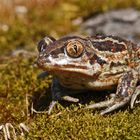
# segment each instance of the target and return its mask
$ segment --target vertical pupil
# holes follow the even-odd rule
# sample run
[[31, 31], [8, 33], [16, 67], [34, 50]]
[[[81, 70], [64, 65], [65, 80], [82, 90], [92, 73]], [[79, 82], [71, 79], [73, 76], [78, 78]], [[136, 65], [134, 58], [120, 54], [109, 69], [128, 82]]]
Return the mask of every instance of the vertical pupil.
[[73, 47], [76, 53], [78, 52], [77, 47], [77, 45], [74, 45]]

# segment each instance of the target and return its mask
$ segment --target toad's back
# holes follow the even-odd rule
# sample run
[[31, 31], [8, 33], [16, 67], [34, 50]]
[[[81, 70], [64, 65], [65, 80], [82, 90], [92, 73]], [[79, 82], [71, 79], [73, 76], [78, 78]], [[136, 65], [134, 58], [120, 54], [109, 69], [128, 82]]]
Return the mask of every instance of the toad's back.
[[95, 89], [108, 89], [112, 87], [112, 85], [116, 85], [118, 84], [118, 80], [122, 75], [124, 73], [130, 70], [131, 69], [138, 69], [138, 68], [140, 64], [140, 46], [139, 46], [135, 44], [130, 41], [125, 40], [118, 37], [112, 36], [104, 36], [99, 35], [97, 36], [89, 37], [88, 39], [90, 40], [93, 50], [94, 54], [92, 58], [90, 58], [90, 63], [94, 65], [98, 63], [101, 67], [101, 72], [95, 82], [90, 82], [90, 86], [94, 87], [92, 88]]
[[[112, 36], [102, 36], [98, 35], [100, 36], [94, 36], [89, 38], [90, 42], [91, 41], [93, 48], [95, 54], [100, 57], [104, 60], [104, 59], [111, 64], [111, 66], [118, 66], [116, 65], [120, 63], [122, 64], [129, 65], [127, 66], [133, 67], [133, 65], [135, 65], [134, 67], [136, 67], [137, 66], [139, 62], [140, 52], [140, 46], [137, 45], [129, 41], [122, 39], [118, 37]], [[136, 64], [134, 64], [132, 65], [132, 62]], [[100, 61], [99, 63], [101, 63]], [[112, 64], [113, 62], [113, 65]]]
[[38, 65], [45, 70], [46, 70], [59, 78], [61, 85], [71, 88], [76, 89], [108, 89], [112, 87], [112, 85], [117, 85], [119, 79], [123, 73], [130, 70], [130, 69], [134, 69], [139, 66], [140, 62], [139, 57], [140, 47], [133, 43], [129, 41], [122, 39], [118, 37], [110, 36], [97, 35], [95, 36], [83, 38], [75, 36], [69, 37], [64, 37], [59, 40], [57, 40], [53, 43], [46, 47], [44, 51], [41, 52], [38, 61]]

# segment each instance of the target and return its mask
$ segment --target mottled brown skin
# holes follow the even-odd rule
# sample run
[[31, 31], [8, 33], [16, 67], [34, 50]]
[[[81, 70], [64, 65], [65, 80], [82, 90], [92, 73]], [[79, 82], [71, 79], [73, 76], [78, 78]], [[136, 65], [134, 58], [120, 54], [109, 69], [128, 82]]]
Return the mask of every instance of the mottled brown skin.
[[[140, 47], [132, 42], [113, 36], [107, 36], [99, 35], [95, 36], [89, 37], [84, 38], [76, 36], [64, 37], [58, 40], [48, 37], [46, 37], [40, 41], [38, 45], [39, 55], [37, 62], [37, 65], [41, 68], [54, 76], [53, 84], [52, 85], [53, 105], [50, 105], [49, 114], [53, 106], [57, 100], [65, 100], [74, 102], [78, 102], [79, 100], [68, 95], [73, 94], [73, 91], [89, 90], [99, 90], [110, 89], [117, 86], [116, 94], [110, 100], [94, 104], [87, 107], [88, 108], [106, 107], [106, 109], [101, 112], [102, 115], [112, 111], [130, 102], [131, 108], [133, 108], [135, 100], [139, 94], [135, 92], [137, 88], [137, 84], [140, 79], [139, 73], [140, 73], [139, 67], [140, 63]], [[70, 94], [65, 92], [70, 90]]]

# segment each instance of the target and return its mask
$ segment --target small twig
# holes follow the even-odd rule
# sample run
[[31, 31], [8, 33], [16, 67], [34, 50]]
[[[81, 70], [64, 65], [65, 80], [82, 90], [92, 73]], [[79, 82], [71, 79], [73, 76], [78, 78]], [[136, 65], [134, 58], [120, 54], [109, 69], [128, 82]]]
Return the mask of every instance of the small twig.
[[62, 113], [63, 112], [60, 112], [54, 115], [52, 115], [48, 118], [52, 118], [60, 116]]
[[29, 129], [24, 123], [20, 123], [19, 126], [19, 128], [21, 132], [21, 136], [24, 136], [24, 134], [23, 130], [28, 133], [29, 133]]
[[3, 125], [2, 124], [4, 136], [5, 140], [9, 140], [8, 139], [5, 126]]
[[29, 112], [28, 107], [29, 104], [28, 99], [28, 94], [26, 92], [25, 96], [25, 100], [26, 110], [27, 120], [28, 122], [28, 110]]
[[17, 140], [16, 135], [15, 129], [11, 123], [6, 123], [5, 126], [8, 139], [10, 139], [10, 135], [9, 128], [12, 128], [13, 132], [12, 130], [13, 134], [13, 139], [16, 140]]

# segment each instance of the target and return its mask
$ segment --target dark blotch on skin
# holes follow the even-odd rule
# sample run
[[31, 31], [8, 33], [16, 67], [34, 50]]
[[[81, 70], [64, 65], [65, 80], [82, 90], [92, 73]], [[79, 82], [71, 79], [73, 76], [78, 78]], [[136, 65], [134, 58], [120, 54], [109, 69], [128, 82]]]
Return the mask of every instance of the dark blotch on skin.
[[59, 55], [60, 54], [64, 54], [64, 50], [65, 46], [60, 47], [62, 48], [57, 48], [49, 53], [49, 55], [50, 55], [54, 58], [59, 58], [58, 54]]
[[90, 64], [94, 64], [95, 62], [100, 64], [101, 65], [102, 65], [108, 62], [106, 62], [106, 61], [102, 59], [98, 56], [95, 54], [94, 54], [92, 58], [90, 60]]
[[100, 51], [104, 51], [117, 52], [121, 52], [125, 50], [126, 49], [124, 45], [115, 43], [109, 40], [107, 41], [100, 42], [96, 41], [92, 41], [93, 46]]
[[110, 68], [115, 67], [121, 66], [125, 64], [119, 63], [121, 62], [116, 62], [116, 63], [112, 61], [110, 64]]

